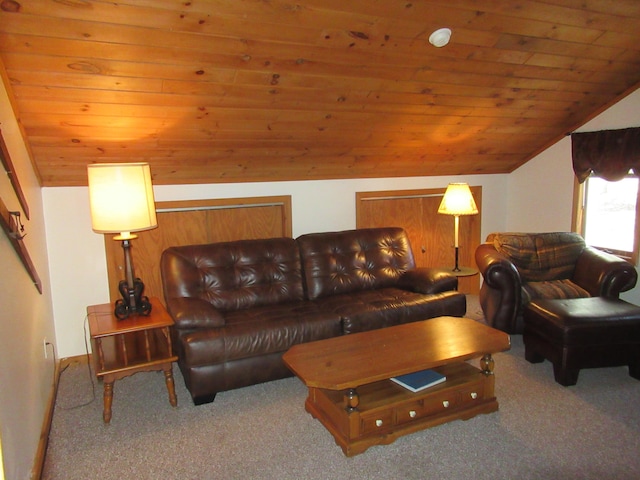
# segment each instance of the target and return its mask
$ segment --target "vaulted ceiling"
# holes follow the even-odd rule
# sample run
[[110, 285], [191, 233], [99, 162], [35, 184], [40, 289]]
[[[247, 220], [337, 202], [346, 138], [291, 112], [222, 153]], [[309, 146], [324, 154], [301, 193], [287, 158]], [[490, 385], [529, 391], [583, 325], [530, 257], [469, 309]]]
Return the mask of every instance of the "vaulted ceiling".
[[[640, 85], [640, 0], [126, 0], [122, 2], [85, 0], [0, 0], [0, 62], [39, 178], [43, 186], [86, 185], [87, 163], [149, 161], [155, 184], [168, 184], [492, 173], [509, 173]], [[451, 43], [439, 49], [429, 43], [430, 33], [444, 26], [452, 29]]]

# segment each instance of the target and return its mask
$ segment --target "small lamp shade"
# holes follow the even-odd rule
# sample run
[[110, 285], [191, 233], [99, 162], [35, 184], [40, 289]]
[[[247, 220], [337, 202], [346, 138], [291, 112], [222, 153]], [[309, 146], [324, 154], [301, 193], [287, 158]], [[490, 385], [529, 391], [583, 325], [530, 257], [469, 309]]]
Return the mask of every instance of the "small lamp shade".
[[126, 163], [121, 164], [94, 164], [88, 166], [88, 179], [92, 225], [93, 230], [97, 233], [119, 233], [125, 238], [131, 237], [130, 233], [155, 228], [157, 224], [155, 205], [149, 165], [145, 163]]
[[461, 215], [473, 215], [479, 213], [477, 206], [467, 183], [450, 183], [447, 188], [438, 210], [438, 213], [458, 216]]

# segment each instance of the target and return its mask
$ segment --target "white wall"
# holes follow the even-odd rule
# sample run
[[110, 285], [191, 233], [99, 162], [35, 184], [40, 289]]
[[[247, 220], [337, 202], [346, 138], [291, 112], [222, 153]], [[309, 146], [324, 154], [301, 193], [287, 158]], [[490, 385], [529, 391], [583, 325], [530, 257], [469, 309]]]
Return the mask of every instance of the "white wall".
[[[562, 140], [515, 171], [508, 178], [508, 196], [507, 231], [571, 231], [574, 178], [571, 156], [571, 141], [569, 136]], [[609, 129], [616, 129], [640, 126], [640, 88], [577, 130], [582, 132]], [[621, 295], [624, 300], [640, 305], [640, 284], [632, 290]]]
[[[505, 195], [508, 175], [486, 175], [461, 177], [429, 177], [293, 182], [164, 186], [154, 186], [156, 201], [286, 195], [292, 195], [292, 221], [294, 238], [305, 233], [355, 228], [355, 196], [358, 191], [396, 190], [444, 187], [451, 181], [467, 181], [471, 186], [479, 185], [483, 186], [482, 209], [482, 237], [493, 230], [504, 230], [506, 214]], [[85, 354], [86, 305], [109, 302], [106, 262], [103, 236], [92, 232], [88, 204], [87, 187], [58, 188], [43, 188], [47, 234], [58, 348], [62, 357]]]
[[[41, 192], [11, 108], [4, 85], [0, 80], [0, 124], [5, 142], [30, 209], [30, 221], [26, 219], [23, 211], [21, 216], [27, 236], [23, 240], [43, 285], [43, 294], [39, 294], [7, 236], [0, 230], [0, 433], [4, 474], [7, 479], [25, 479], [30, 477], [52, 386], [54, 367], [52, 348], [48, 347], [48, 359], [44, 357], [43, 342], [44, 337], [54, 345], [56, 340], [54, 328]], [[0, 177], [0, 196], [10, 211], [22, 211], [21, 207], [7, 176], [3, 173]]]
[[508, 231], [536, 232], [549, 231], [571, 231], [571, 227], [574, 175], [571, 164], [571, 147], [569, 139], [564, 139], [518, 169], [509, 176], [508, 185], [508, 209], [506, 222]]

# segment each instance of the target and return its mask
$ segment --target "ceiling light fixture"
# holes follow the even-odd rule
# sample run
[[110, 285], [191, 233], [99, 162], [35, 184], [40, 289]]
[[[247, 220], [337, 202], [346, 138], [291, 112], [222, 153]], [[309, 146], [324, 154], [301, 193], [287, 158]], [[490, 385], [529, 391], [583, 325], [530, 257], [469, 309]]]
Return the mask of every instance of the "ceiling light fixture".
[[429, 42], [436, 47], [439, 48], [446, 46], [449, 42], [452, 31], [448, 28], [440, 28], [432, 33], [429, 38]]

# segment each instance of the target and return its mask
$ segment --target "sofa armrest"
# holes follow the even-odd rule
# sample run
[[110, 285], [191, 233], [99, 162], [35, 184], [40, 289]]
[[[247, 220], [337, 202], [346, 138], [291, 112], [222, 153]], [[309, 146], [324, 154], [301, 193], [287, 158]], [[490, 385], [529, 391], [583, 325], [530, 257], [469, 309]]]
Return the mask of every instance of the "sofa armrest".
[[399, 280], [399, 287], [408, 290], [418, 293], [427, 294], [434, 294], [453, 290], [457, 290], [458, 284], [458, 278], [450, 273], [439, 269], [422, 267], [409, 270], [402, 274]]
[[168, 312], [172, 316], [177, 329], [189, 329], [210, 328], [224, 326], [225, 322], [224, 318], [220, 312], [208, 302], [202, 299], [190, 297], [173, 297], [166, 299]]
[[578, 258], [572, 280], [587, 291], [593, 296], [601, 296], [613, 298], [618, 298], [620, 292], [628, 291], [635, 286], [637, 281], [637, 271], [632, 264], [616, 256], [592, 247], [586, 247]]
[[491, 244], [482, 244], [477, 249], [475, 255], [476, 261], [479, 271], [482, 275], [485, 283], [490, 287], [501, 290], [511, 290], [513, 289], [520, 290], [522, 283], [520, 275], [514, 264], [504, 255], [499, 252]]
[[522, 300], [522, 280], [516, 267], [507, 257], [496, 250], [492, 244], [486, 243], [480, 245], [476, 250], [475, 255], [476, 263], [483, 278], [483, 282], [480, 292], [480, 301], [488, 324], [493, 327], [511, 333], [517, 332], [520, 328], [518, 321]]

